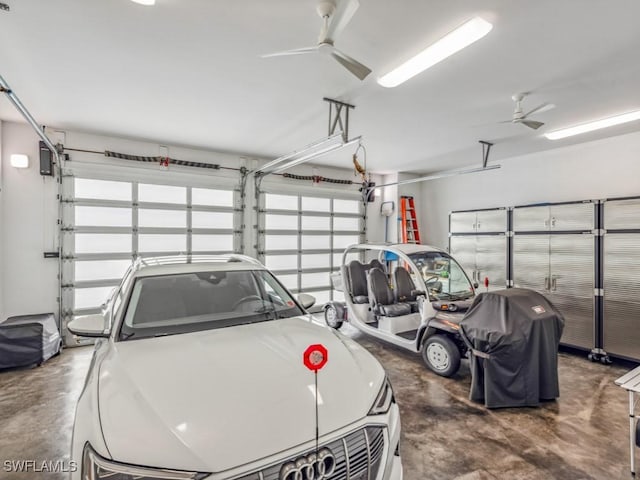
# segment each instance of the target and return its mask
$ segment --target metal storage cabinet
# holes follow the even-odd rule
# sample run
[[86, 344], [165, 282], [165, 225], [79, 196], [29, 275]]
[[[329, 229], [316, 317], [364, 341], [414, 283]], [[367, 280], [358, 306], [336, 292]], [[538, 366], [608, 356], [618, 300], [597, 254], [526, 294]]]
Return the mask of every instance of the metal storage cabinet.
[[513, 213], [513, 228], [514, 232], [571, 231], [591, 231], [594, 227], [594, 202], [582, 202], [580, 203], [574, 203], [521, 207], [514, 208]]
[[502, 289], [507, 287], [507, 279], [508, 247], [506, 234], [508, 223], [508, 211], [503, 208], [497, 209], [457, 212], [451, 212], [450, 217], [450, 252], [472, 278], [472, 281], [482, 284], [485, 277], [489, 278], [490, 290]]
[[514, 236], [513, 241], [513, 278], [515, 286], [533, 289], [545, 295], [558, 307], [565, 317], [566, 323], [562, 339], [563, 344], [589, 349], [595, 348], [595, 336], [596, 314], [594, 297], [595, 279], [595, 204], [591, 202], [561, 204], [514, 208], [513, 213]]
[[604, 315], [603, 320], [604, 350], [610, 354], [636, 359], [640, 359], [640, 199], [627, 199], [623, 200], [612, 200], [604, 202], [604, 225], [606, 232], [604, 236], [603, 261]]

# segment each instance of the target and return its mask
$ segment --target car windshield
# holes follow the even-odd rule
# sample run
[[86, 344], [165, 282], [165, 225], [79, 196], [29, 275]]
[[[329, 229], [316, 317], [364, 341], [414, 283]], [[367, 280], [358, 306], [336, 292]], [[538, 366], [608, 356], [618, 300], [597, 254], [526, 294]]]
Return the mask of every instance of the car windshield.
[[473, 296], [473, 288], [468, 278], [458, 263], [451, 257], [445, 253], [441, 252], [421, 252], [408, 255], [414, 263], [422, 276], [428, 291], [429, 295], [431, 301], [442, 300], [462, 300]]
[[286, 289], [268, 272], [263, 270], [217, 271], [200, 272], [158, 276], [140, 277], [135, 280], [120, 331], [120, 340], [124, 340], [169, 335], [221, 328], [260, 322], [301, 315], [302, 311]]

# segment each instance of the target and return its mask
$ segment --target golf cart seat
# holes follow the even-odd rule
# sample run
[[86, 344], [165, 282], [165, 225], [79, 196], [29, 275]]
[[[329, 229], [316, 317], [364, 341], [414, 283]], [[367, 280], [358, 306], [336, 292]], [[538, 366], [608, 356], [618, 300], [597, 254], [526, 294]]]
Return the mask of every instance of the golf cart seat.
[[386, 268], [379, 260], [375, 259], [374, 259], [369, 262], [368, 267], [369, 270], [374, 270], [372, 269], [377, 268], [379, 269], [384, 273], [386, 273]]
[[412, 314], [412, 310], [411, 305], [407, 303], [395, 303], [394, 295], [389, 285], [386, 274], [378, 268], [375, 268], [370, 271], [368, 281], [370, 303], [375, 314], [388, 317], [395, 317]]
[[417, 296], [421, 295], [425, 295], [425, 292], [416, 289], [416, 287], [410, 274], [403, 266], [397, 266], [394, 271], [393, 277], [394, 287], [397, 302], [405, 302], [411, 305], [412, 312], [418, 312]]
[[348, 287], [353, 303], [358, 304], [365, 304], [369, 303], [369, 299], [368, 295], [366, 270], [363, 264], [356, 260], [352, 260], [347, 267]]

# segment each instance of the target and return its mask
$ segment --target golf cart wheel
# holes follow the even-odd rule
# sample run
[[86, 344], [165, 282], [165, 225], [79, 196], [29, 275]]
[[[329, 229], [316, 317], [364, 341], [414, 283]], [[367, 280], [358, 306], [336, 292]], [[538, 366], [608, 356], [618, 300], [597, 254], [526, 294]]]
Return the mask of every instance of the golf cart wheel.
[[324, 312], [324, 316], [326, 324], [331, 328], [338, 329], [342, 326], [343, 322], [339, 317], [338, 311], [334, 305], [328, 304], [325, 308]]
[[444, 377], [449, 377], [455, 374], [459, 368], [461, 359], [459, 349], [451, 339], [444, 335], [433, 335], [426, 339], [422, 348], [422, 357], [427, 367], [437, 374]]

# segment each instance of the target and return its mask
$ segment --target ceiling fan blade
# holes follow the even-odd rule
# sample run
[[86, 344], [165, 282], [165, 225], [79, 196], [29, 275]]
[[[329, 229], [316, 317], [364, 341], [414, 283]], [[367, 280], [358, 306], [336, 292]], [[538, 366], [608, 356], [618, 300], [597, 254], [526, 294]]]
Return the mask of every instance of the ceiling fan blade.
[[324, 35], [324, 39], [320, 42], [329, 40], [334, 41], [350, 21], [353, 16], [359, 7], [359, 0], [338, 0], [334, 14], [330, 17], [330, 21], [327, 29]]
[[555, 105], [551, 103], [546, 102], [536, 107], [525, 114], [524, 117], [527, 117], [535, 113], [541, 113], [552, 109], [555, 108]]
[[302, 54], [313, 53], [317, 51], [319, 47], [316, 46], [312, 47], [308, 47], [290, 50], [261, 55], [262, 58], [276, 57], [281, 56], [298, 55]]
[[345, 54], [337, 49], [334, 48], [332, 52], [331, 51], [331, 56], [354, 75], [361, 80], [363, 80], [371, 73], [371, 69]]
[[533, 129], [536, 130], [542, 126], [545, 125], [543, 124], [545, 123], [536, 121], [523, 119], [518, 123], [521, 123], [528, 127]]

